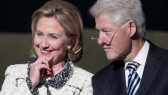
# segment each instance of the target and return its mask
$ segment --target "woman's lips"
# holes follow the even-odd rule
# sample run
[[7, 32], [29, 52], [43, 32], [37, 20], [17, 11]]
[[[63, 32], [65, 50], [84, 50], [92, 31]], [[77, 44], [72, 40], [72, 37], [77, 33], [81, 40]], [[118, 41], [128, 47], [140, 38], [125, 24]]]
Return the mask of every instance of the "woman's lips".
[[47, 56], [48, 54], [49, 56], [52, 51], [53, 50], [41, 50], [41, 54], [44, 55], [46, 55]]

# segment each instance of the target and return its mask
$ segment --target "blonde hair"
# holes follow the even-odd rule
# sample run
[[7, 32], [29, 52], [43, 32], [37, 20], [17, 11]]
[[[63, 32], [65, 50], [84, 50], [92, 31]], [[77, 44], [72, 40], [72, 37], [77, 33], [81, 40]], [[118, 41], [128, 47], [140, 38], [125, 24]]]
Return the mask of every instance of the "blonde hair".
[[[83, 24], [79, 10], [73, 5], [65, 1], [59, 0], [51, 0], [47, 2], [43, 5], [43, 6], [35, 11], [32, 16], [32, 23], [31, 27], [32, 31], [32, 35], [34, 38], [34, 34], [36, 30], [37, 24], [40, 18], [43, 17], [55, 17], [61, 25], [65, 30], [65, 33], [67, 37], [68, 37], [70, 41], [69, 44], [71, 45], [71, 49], [69, 51], [68, 49], [67, 57], [69, 60], [74, 62], [79, 60], [82, 56], [83, 52], [83, 37], [82, 39]], [[32, 56], [36, 55], [34, 49], [32, 51], [31, 57]]]

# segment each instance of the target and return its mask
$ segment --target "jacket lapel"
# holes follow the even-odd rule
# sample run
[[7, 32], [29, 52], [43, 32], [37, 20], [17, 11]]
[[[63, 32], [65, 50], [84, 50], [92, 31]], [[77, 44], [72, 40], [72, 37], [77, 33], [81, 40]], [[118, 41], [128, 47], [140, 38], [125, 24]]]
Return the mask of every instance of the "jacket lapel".
[[121, 94], [117, 94], [120, 95], [126, 95], [127, 91], [126, 93], [126, 88], [125, 75], [125, 71], [124, 67], [120, 69], [119, 72], [118, 77], [117, 75], [118, 79], [118, 83], [119, 89]]
[[137, 95], [146, 95], [147, 92], [152, 85], [155, 78], [158, 73], [159, 70], [161, 66], [160, 66], [161, 64], [159, 60], [160, 60], [160, 56], [159, 51], [157, 47], [150, 43], [150, 48], [148, 54], [148, 55], [145, 66], [143, 74], [141, 81], [140, 86], [137, 92]]
[[111, 87], [116, 89], [112, 91], [116, 92], [112, 94], [117, 95], [126, 95], [126, 90], [125, 75], [124, 62], [122, 61], [116, 61], [118, 62], [114, 62], [113, 66], [114, 65], [113, 71], [114, 69], [115, 75], [112, 77], [116, 77], [115, 80], [112, 81], [117, 81], [115, 82], [117, 83], [111, 82], [115, 84], [114, 86], [113, 84], [111, 85], [115, 87]]

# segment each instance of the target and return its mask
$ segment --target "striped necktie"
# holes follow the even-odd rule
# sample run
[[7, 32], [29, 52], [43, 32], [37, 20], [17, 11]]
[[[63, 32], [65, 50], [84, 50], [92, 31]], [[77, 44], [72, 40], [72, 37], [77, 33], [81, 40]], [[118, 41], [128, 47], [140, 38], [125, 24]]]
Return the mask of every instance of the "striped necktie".
[[126, 67], [126, 69], [130, 70], [129, 71], [128, 80], [127, 95], [135, 95], [137, 91], [140, 84], [141, 79], [140, 78], [137, 72], [136, 73], [137, 68], [141, 65], [140, 64], [134, 61], [131, 61], [131, 63], [130, 61]]

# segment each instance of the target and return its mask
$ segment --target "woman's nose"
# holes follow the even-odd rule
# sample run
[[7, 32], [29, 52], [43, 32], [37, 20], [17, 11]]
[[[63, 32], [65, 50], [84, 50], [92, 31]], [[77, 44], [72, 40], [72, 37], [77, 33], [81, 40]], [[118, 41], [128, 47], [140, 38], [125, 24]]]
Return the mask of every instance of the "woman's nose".
[[41, 48], [45, 49], [49, 47], [49, 43], [47, 38], [44, 38], [41, 43]]

